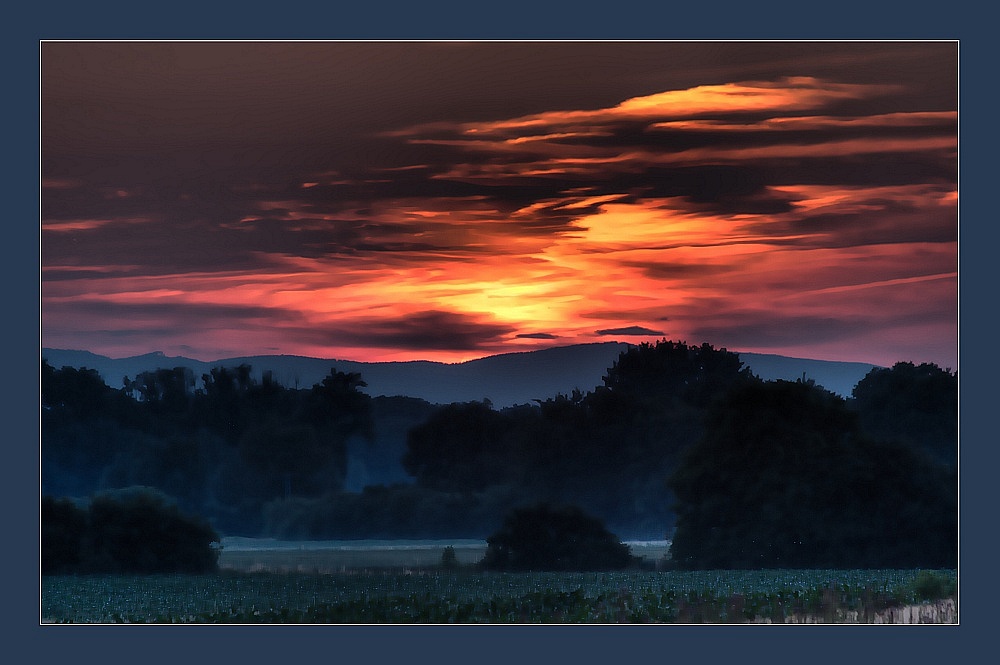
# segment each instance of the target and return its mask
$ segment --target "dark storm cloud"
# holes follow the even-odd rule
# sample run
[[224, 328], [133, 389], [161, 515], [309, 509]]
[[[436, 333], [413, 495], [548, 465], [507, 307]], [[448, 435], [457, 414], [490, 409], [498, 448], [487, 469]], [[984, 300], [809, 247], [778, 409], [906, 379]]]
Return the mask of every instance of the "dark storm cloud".
[[[769, 78], [794, 72], [846, 76], [867, 84], [880, 83], [881, 72], [892, 71], [892, 82], [904, 91], [888, 101], [880, 98], [845, 100], [846, 110], [858, 113], [943, 108], [952, 86], [941, 86], [954, 45], [856, 44], [847, 49], [829, 44], [403, 44], [63, 44], [46, 44], [43, 50], [43, 164], [48, 175], [63, 180], [81, 175], [69, 156], [85, 145], [89, 151], [87, 170], [110, 187], [139, 183], [189, 187], [202, 205], [238, 205], [210, 183], [270, 182], [279, 171], [291, 187], [332, 166], [353, 175], [346, 198], [456, 197], [485, 194], [505, 213], [578, 186], [599, 184], [598, 194], [643, 191], [645, 196], [684, 195], [703, 202], [723, 202], [735, 211], [766, 182], [748, 169], [748, 184], [713, 183], [695, 171], [664, 169], [651, 165], [626, 173], [578, 174], [574, 177], [516, 178], [486, 184], [439, 177], [472, 153], [500, 164], [529, 162], [545, 152], [524, 142], [499, 155], [494, 144], [480, 148], [406, 143], [418, 139], [454, 137], [454, 123], [487, 120], [561, 109], [606, 109], [631, 97], [710, 83]], [[697, 147], [766, 145], [777, 139], [750, 126], [741, 132], [649, 130], [648, 123], [625, 120], [604, 123], [601, 130], [538, 144], [545, 149], [560, 145], [616, 153], [639, 147], [654, 152], [675, 152]], [[438, 122], [436, 131], [388, 139], [384, 134], [421, 119]], [[782, 140], [796, 142], [832, 136], [829, 130], [789, 131]], [[426, 165], [424, 170], [396, 171], [386, 179], [384, 168]], [[513, 64], [531, 63], [535, 76], [524, 78]], [[845, 127], [836, 131], [842, 138], [873, 130]], [[600, 76], [600, 87], [578, 79], [578, 71], [592, 71], [587, 80]], [[888, 126], [882, 133], [932, 131]], [[60, 215], [57, 203], [46, 201], [53, 216]], [[76, 206], [74, 215], [88, 216], [87, 209]]]
[[455, 350], [473, 350], [490, 347], [514, 331], [512, 327], [479, 317], [449, 311], [424, 311], [388, 320], [362, 317], [352, 320], [350, 328], [345, 327], [329, 328], [318, 333], [326, 344], [349, 345], [383, 348]]
[[738, 267], [706, 264], [673, 263], [660, 261], [622, 261], [620, 265], [639, 268], [648, 276], [655, 279], [677, 279], [696, 278], [704, 276], [736, 271]]
[[[184, 273], [214, 273], [238, 270], [261, 270], [275, 267], [273, 254], [282, 252], [281, 235], [253, 235], [227, 229], [196, 219], [186, 221], [154, 219], [104, 219], [94, 228], [58, 230], [60, 224], [44, 224], [41, 242], [43, 266], [43, 280], [65, 277], [67, 273], [60, 274], [59, 268], [73, 269], [79, 266], [103, 266], [109, 269], [107, 275], [158, 275]], [[310, 244], [300, 245], [287, 238], [287, 248], [297, 254], [310, 253]]]
[[774, 239], [775, 244], [796, 244], [804, 246], [843, 247], [884, 244], [933, 243], [952, 243], [957, 241], [958, 231], [957, 213], [952, 210], [934, 210], [918, 209], [903, 205], [890, 205], [885, 207], [884, 214], [876, 216], [870, 213], [838, 213], [810, 216], [783, 224], [772, 224], [767, 231], [774, 234], [783, 225], [789, 234], [807, 234], [805, 238], [788, 240]]
[[[455, 255], [457, 244], [426, 242], [427, 228], [410, 219], [405, 230], [333, 218], [363, 213], [371, 200], [435, 199], [442, 210], [475, 197], [506, 220], [497, 230], [542, 236], [563, 233], [600, 204], [565, 207], [573, 191], [587, 190], [587, 196], [620, 195], [624, 202], [680, 196], [710, 212], [753, 215], [788, 212], [790, 202], [767, 188], [788, 183], [910, 182], [955, 177], [958, 161], [925, 154], [764, 158], [742, 163], [664, 164], [657, 159], [698, 149], [735, 150], [856, 139], [913, 138], [955, 131], [948, 119], [873, 123], [799, 119], [789, 127], [761, 125], [773, 112], [731, 112], [688, 128], [599, 112], [629, 99], [693, 86], [770, 79], [796, 70], [872, 86], [871, 97], [846, 96], [824, 110], [856, 114], [947, 109], [946, 63], [932, 57], [951, 53], [954, 45], [856, 44], [847, 49], [825, 44], [354, 44], [62, 44], [44, 46], [42, 165], [48, 180], [43, 211], [45, 221], [144, 218], [156, 222], [142, 229], [111, 228], [65, 237], [46, 235], [44, 259], [51, 266], [74, 254], [106, 262], [175, 265], [180, 269], [212, 271], [259, 266], [264, 253], [311, 257], [362, 252]], [[489, 122], [543, 113], [539, 127], [503, 129], [481, 141], [461, 132], [464, 123]], [[289, 208], [269, 210], [262, 220], [240, 224], [240, 234], [223, 231], [275, 199], [288, 201]], [[532, 175], [533, 166], [563, 156], [581, 160], [579, 167]], [[564, 75], [590, 62], [604, 84], [599, 89]], [[538, 78], [518, 78], [510, 64], [531, 61]], [[624, 156], [638, 150], [646, 153], [620, 166], [588, 159]], [[323, 219], [323, 224], [287, 224], [282, 212]], [[589, 113], [601, 122], [580, 127], [571, 113]], [[874, 92], [887, 82], [898, 92], [888, 99]], [[532, 205], [530, 220], [511, 216]], [[90, 64], [85, 71], [76, 64], [84, 54]], [[879, 78], [881, 71], [892, 71], [891, 82]], [[925, 54], [917, 67], [912, 52]]]
[[[631, 203], [643, 198], [682, 197], [710, 212], [730, 214], [773, 214], [789, 211], [789, 200], [770, 191], [772, 187], [793, 184], [888, 184], [954, 181], [957, 171], [955, 114], [920, 114], [919, 122], [901, 114], [881, 117], [878, 121], [791, 117], [769, 125], [744, 119], [738, 131], [707, 131], [689, 127], [662, 131], [640, 130], [633, 121], [606, 125], [607, 131], [592, 134], [576, 133], [571, 138], [542, 134], [525, 149], [512, 150], [506, 142], [513, 139], [453, 141], [455, 167], [436, 178], [461, 185], [463, 194], [479, 183], [480, 195], [488, 197], [501, 210], [515, 209], [526, 201], [520, 194], [528, 193], [532, 199], [557, 201], [569, 192], [586, 189], [594, 196], [618, 194]], [[556, 218], [563, 225], [594, 211], [593, 207], [570, 211], [555, 204], [535, 209], [536, 216]], [[810, 129], [796, 129], [801, 125], [811, 125]]]
[[[94, 277], [98, 276], [145, 275], [280, 269], [283, 257], [347, 259], [366, 254], [395, 254], [393, 261], [418, 260], [432, 256], [441, 261], [462, 253], [475, 253], [477, 249], [449, 243], [417, 242], [408, 239], [425, 237], [443, 224], [409, 225], [391, 224], [355, 219], [297, 217], [293, 220], [270, 216], [219, 224], [203, 219], [168, 218], [161, 212], [147, 211], [157, 217], [87, 219], [83, 220], [47, 220], [43, 227], [41, 251], [45, 267], [44, 280], [71, 279], [74, 275]], [[103, 266], [100, 274], [86, 271], [85, 266]]]
[[849, 186], [885, 186], [915, 183], [936, 183], [953, 182], [957, 179], [958, 162], [956, 154], [930, 154], [914, 151], [889, 154], [869, 154], [845, 156], [837, 158], [818, 155], [811, 158], [800, 158], [794, 161], [776, 159], [768, 161], [757, 167], [765, 172], [768, 184], [835, 184]]
[[524, 333], [522, 334], [518, 334], [514, 337], [518, 338], [529, 339], [547, 339], [545, 340], [557, 339], [560, 337], [554, 334], [548, 333]]
[[111, 321], [139, 321], [148, 323], [167, 322], [172, 326], [194, 330], [214, 327], [218, 324], [232, 325], [233, 320], [241, 321], [245, 324], [254, 321], [265, 321], [275, 324], [289, 324], [300, 323], [304, 320], [300, 312], [283, 308], [249, 305], [180, 303], [166, 302], [115, 302], [102, 299], [86, 298], [63, 303], [60, 307], [58, 316], [88, 321], [91, 315], [99, 315]]
[[639, 326], [629, 326], [629, 327], [606, 329], [596, 330], [595, 334], [602, 336], [648, 336], [652, 335], [661, 336], [665, 334], [664, 332], [650, 329]]

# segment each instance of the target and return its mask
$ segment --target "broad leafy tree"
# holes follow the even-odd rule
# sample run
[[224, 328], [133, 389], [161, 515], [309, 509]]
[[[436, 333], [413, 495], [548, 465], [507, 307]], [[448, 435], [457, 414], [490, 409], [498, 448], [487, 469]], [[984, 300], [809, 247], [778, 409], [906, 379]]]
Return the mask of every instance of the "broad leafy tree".
[[510, 480], [508, 473], [512, 467], [525, 463], [512, 448], [507, 432], [511, 427], [510, 418], [492, 409], [490, 405], [482, 402], [448, 404], [434, 414], [426, 423], [412, 429], [409, 434], [407, 450], [402, 459], [403, 466], [422, 486], [443, 491], [476, 491], [492, 485], [505, 483]]
[[943, 462], [953, 466], [957, 465], [958, 425], [958, 374], [929, 363], [916, 365], [908, 362], [900, 362], [889, 368], [877, 368], [870, 371], [853, 390], [853, 407], [858, 411], [862, 427], [875, 438], [898, 441], [916, 449], [921, 449]]
[[41, 554], [43, 574], [74, 573], [199, 573], [213, 571], [217, 566], [220, 538], [211, 526], [201, 518], [184, 514], [162, 493], [150, 488], [130, 488], [111, 493], [103, 493], [93, 498], [85, 509], [63, 499], [43, 497], [41, 507]]
[[779, 381], [750, 385], [733, 392], [713, 408], [704, 437], [688, 453], [669, 481], [676, 495], [677, 522], [671, 552], [675, 565], [691, 568], [870, 567], [953, 566], [957, 559], [957, 506], [954, 474], [901, 446], [868, 438], [843, 399], [809, 383]]

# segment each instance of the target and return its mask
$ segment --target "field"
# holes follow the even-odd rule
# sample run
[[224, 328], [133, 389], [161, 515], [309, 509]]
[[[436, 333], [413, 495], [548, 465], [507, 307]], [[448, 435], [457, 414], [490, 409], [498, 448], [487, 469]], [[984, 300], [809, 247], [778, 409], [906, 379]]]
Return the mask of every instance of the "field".
[[[450, 546], [454, 549], [456, 562], [461, 565], [471, 566], [481, 560], [486, 551], [486, 542], [479, 540], [431, 540], [391, 541], [369, 540], [347, 541], [278, 541], [266, 539], [225, 538], [219, 564], [223, 570], [246, 572], [309, 572], [328, 573], [364, 570], [382, 570], [393, 569], [400, 571], [433, 568], [441, 564], [444, 548]], [[664, 557], [669, 547], [669, 541], [642, 541], [629, 543], [632, 553], [643, 558], [651, 566]]]
[[[877, 570], [775, 571], [705, 571], [689, 572], [642, 570], [608, 573], [482, 573], [473, 568], [486, 544], [475, 541], [436, 542], [290, 543], [251, 541], [226, 541], [218, 574], [190, 576], [47, 576], [42, 578], [40, 620], [45, 623], [682, 623], [817, 622], [840, 623], [917, 622], [957, 623], [957, 611], [952, 600], [956, 571]], [[653, 562], [662, 556], [665, 543], [632, 544], [633, 552]], [[455, 548], [456, 569], [441, 568], [441, 555], [446, 544]], [[925, 602], [942, 598], [945, 604]]]

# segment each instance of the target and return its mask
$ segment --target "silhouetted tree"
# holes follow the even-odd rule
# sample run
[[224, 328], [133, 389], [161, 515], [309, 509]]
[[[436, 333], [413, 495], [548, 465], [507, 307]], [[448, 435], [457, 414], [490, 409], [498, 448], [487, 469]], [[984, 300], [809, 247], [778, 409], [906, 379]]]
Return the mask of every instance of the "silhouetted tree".
[[711, 410], [705, 437], [689, 450], [669, 481], [675, 492], [677, 521], [671, 552], [675, 565], [690, 568], [864, 567], [948, 566], [957, 563], [957, 498], [950, 474], [905, 449], [866, 438], [845, 400], [810, 383], [779, 381], [746, 386], [733, 392]]
[[507, 512], [523, 501], [523, 489], [511, 486], [493, 486], [481, 492], [445, 492], [410, 483], [399, 483], [391, 485], [368, 485], [359, 492], [344, 492], [312, 498], [294, 496], [271, 501], [264, 505], [262, 533], [268, 536], [285, 539], [396, 538], [485, 538], [489, 533], [489, 525], [499, 523]]
[[182, 367], [177, 367], [170, 369], [163, 368], [143, 372], [136, 376], [135, 380], [125, 382], [125, 391], [137, 393], [139, 400], [161, 413], [178, 414], [185, 412], [189, 407], [194, 391], [195, 382], [193, 373], [190, 368]]
[[370, 438], [372, 431], [370, 397], [360, 389], [368, 386], [358, 373], [344, 373], [332, 368], [330, 372], [321, 382], [312, 387], [307, 404], [308, 416], [317, 426], [332, 426], [343, 436], [360, 434]]
[[706, 405], [735, 386], [757, 381], [735, 354], [706, 345], [695, 347], [664, 340], [654, 345], [646, 344], [627, 349], [609, 370], [603, 385], [586, 394], [580, 391], [536, 401], [537, 405], [497, 411], [485, 403], [475, 402], [448, 405], [410, 432], [403, 465], [421, 486], [437, 490], [477, 492], [493, 486], [518, 486], [525, 499], [576, 504], [601, 518], [647, 536], [664, 533], [671, 522], [669, 490], [664, 479], [676, 465], [679, 454], [699, 438]]
[[65, 367], [56, 370], [43, 358], [41, 372], [41, 404], [43, 411], [60, 415], [64, 418], [88, 420], [104, 417], [113, 409], [118, 394], [106, 385], [98, 372], [94, 369]]
[[215, 570], [217, 566], [219, 537], [211, 527], [201, 519], [181, 514], [165, 495], [151, 488], [131, 488], [113, 493], [104, 493], [93, 498], [86, 509], [78, 508], [67, 500], [44, 496], [41, 505], [41, 557], [43, 574], [72, 573], [199, 573]]
[[407, 450], [402, 459], [403, 466], [422, 486], [443, 491], [473, 491], [497, 484], [509, 482], [508, 472], [524, 462], [511, 447], [507, 432], [510, 427], [510, 419], [481, 402], [448, 404], [434, 414], [426, 423], [412, 429], [408, 435]]
[[124, 394], [108, 387], [95, 370], [70, 368], [54, 369], [43, 359], [41, 377], [41, 478], [44, 491], [64, 495], [88, 494], [98, 487], [104, 471], [137, 434], [136, 428], [143, 424], [143, 419], [138, 417], [134, 402]]
[[953, 466], [957, 465], [958, 425], [958, 374], [929, 363], [917, 365], [907, 362], [899, 362], [889, 369], [874, 368], [854, 387], [852, 405], [859, 412], [861, 425], [872, 437], [885, 440], [895, 440], [914, 448], [924, 450], [940, 461]]
[[199, 397], [196, 401], [199, 419], [214, 430], [220, 433], [230, 444], [236, 444], [253, 415], [248, 396], [255, 383], [251, 374], [252, 368], [245, 363], [235, 368], [219, 367], [212, 368], [209, 373], [202, 376], [203, 384]]
[[664, 339], [655, 344], [643, 343], [624, 351], [603, 380], [605, 386], [615, 393], [626, 396], [635, 403], [642, 406], [672, 404], [682, 401], [703, 407], [726, 393], [732, 386], [753, 380], [753, 375], [749, 368], [743, 366], [738, 354], [704, 343], [700, 346], [689, 346], [684, 342], [669, 341]]
[[82, 562], [84, 540], [87, 530], [87, 513], [67, 499], [58, 499], [51, 496], [44, 496], [41, 501], [40, 520], [40, 545], [41, 573], [46, 574], [70, 573], [80, 569]]
[[[267, 479], [267, 485], [259, 485], [255, 488], [263, 500], [283, 495], [312, 495], [317, 493], [316, 483], [323, 489], [337, 488], [342, 477], [343, 448], [320, 440], [314, 427], [307, 424], [284, 422], [274, 419], [248, 430], [240, 440], [240, 452], [246, 463], [262, 472], [261, 477]], [[318, 474], [324, 474], [326, 482], [314, 480]]]
[[144, 486], [155, 487], [176, 500], [183, 509], [196, 513], [204, 511], [209, 489], [208, 485], [214, 469], [219, 463], [219, 449], [223, 445], [217, 436], [206, 430], [200, 430], [194, 433], [170, 432], [160, 436], [136, 433], [120, 449], [101, 474], [101, 486], [107, 488], [119, 488], [131, 486]]
[[480, 565], [490, 570], [570, 571], [602, 571], [622, 569], [636, 563], [628, 546], [622, 543], [597, 519], [572, 506], [555, 507], [543, 503], [533, 506], [514, 510], [504, 521], [500, 529], [487, 538], [488, 549]]
[[163, 494], [151, 488], [128, 488], [117, 492], [98, 495], [90, 502], [84, 561], [84, 567], [89, 572], [136, 573], [198, 573], [216, 570], [219, 551], [212, 545], [220, 542], [220, 538], [206, 522], [199, 518], [182, 515], [176, 506]]

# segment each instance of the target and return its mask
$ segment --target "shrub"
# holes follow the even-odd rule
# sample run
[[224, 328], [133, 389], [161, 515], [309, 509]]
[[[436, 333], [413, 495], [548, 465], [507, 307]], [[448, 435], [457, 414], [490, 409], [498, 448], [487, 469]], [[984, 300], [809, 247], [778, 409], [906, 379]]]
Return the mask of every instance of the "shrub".
[[80, 566], [85, 533], [87, 529], [87, 513], [67, 499], [58, 499], [46, 496], [41, 501], [41, 570], [43, 574], [69, 572]]
[[103, 494], [93, 498], [87, 510], [78, 509], [67, 501], [44, 497], [42, 503], [42, 573], [196, 573], [212, 571], [217, 568], [220, 538], [208, 524], [199, 518], [184, 515], [164, 494], [149, 488], [130, 488], [116, 493]]
[[543, 503], [530, 507], [516, 509], [509, 514], [499, 531], [487, 538], [488, 549], [481, 563], [482, 567], [489, 570], [574, 571], [602, 571], [623, 569], [638, 562], [631, 554], [630, 549], [609, 532], [599, 520], [584, 513], [576, 506], [554, 507]]
[[458, 566], [457, 556], [454, 547], [449, 545], [445, 547], [442, 553], [441, 562], [442, 567], [449, 570], [457, 568]]
[[934, 601], [953, 596], [957, 590], [957, 586], [955, 581], [937, 573], [924, 570], [926, 571], [920, 571], [911, 586], [914, 599], [918, 601]]

